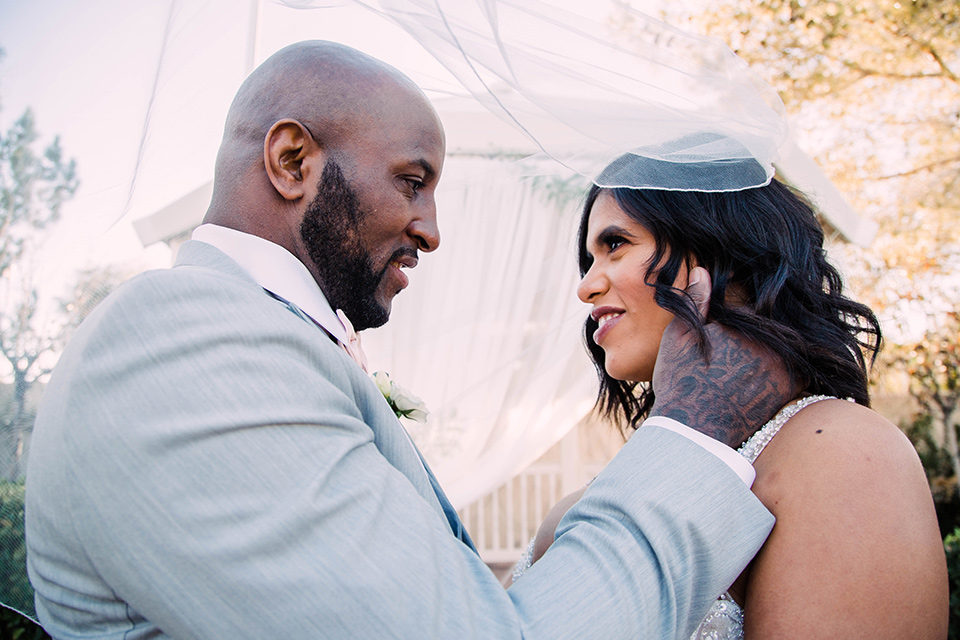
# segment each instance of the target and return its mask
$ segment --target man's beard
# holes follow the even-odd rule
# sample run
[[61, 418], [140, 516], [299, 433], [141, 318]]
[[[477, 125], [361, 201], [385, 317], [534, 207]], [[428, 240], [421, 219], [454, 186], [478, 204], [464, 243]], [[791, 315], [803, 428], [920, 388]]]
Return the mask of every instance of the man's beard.
[[328, 160], [319, 181], [317, 194], [306, 210], [300, 228], [301, 238], [319, 274], [321, 288], [331, 306], [344, 312], [357, 331], [381, 326], [387, 322], [390, 312], [376, 301], [376, 292], [388, 265], [376, 273], [370, 255], [363, 247], [358, 225], [366, 213], [361, 210], [358, 197], [345, 178], [338, 164], [332, 160]]

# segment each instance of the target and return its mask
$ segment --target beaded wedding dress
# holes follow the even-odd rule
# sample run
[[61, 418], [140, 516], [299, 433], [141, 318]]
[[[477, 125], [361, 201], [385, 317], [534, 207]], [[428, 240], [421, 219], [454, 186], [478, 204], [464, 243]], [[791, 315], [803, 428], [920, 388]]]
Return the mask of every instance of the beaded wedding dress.
[[[723, 593], [714, 604], [689, 640], [744, 640], [743, 626], [744, 614], [741, 606], [735, 602], [728, 593]], [[802, 409], [821, 400], [832, 399], [834, 397], [821, 395], [805, 397], [785, 407], [771, 420], [742, 445], [738, 451], [752, 464], [771, 440], [789, 419]], [[532, 540], [526, 551], [517, 564], [513, 573], [514, 581], [518, 580], [531, 565], [533, 542]]]

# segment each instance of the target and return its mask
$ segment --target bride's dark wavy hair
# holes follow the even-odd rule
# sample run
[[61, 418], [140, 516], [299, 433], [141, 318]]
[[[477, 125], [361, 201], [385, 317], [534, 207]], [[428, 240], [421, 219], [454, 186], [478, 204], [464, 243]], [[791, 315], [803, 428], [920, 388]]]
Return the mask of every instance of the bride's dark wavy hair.
[[[868, 370], [880, 349], [881, 329], [875, 314], [866, 306], [844, 296], [841, 275], [827, 260], [823, 247], [824, 233], [807, 200], [775, 179], [766, 186], [732, 192], [674, 191], [624, 188], [603, 189], [595, 185], [588, 192], [579, 228], [578, 249], [581, 278], [589, 269], [593, 260], [586, 250], [588, 218], [598, 196], [608, 190], [622, 210], [652, 234], [657, 248], [644, 277], [655, 289], [654, 300], [699, 333], [702, 346], [707, 344], [702, 321], [684, 292], [672, 286], [682, 265], [705, 267], [713, 280], [708, 319], [729, 327], [778, 354], [803, 393], [849, 397], [869, 407]], [[584, 341], [601, 380], [597, 406], [601, 413], [623, 427], [637, 427], [653, 405], [654, 394], [650, 385], [615, 380], [606, 373], [604, 350], [592, 339], [598, 323], [589, 317], [584, 326]], [[736, 305], [726, 303], [728, 290]]]

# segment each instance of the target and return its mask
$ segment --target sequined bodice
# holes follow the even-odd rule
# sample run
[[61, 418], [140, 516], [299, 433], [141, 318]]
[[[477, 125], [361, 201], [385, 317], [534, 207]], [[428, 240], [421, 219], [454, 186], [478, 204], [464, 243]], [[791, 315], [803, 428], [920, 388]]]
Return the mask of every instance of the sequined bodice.
[[713, 605], [697, 629], [691, 637], [691, 640], [740, 640], [744, 639], [743, 622], [743, 610], [727, 593], [723, 593]]
[[[691, 637], [691, 640], [744, 640], [743, 622], [744, 616], [743, 609], [725, 592], [714, 604], [698, 628]], [[787, 421], [803, 408], [819, 401], [833, 398], [829, 396], [808, 396], [783, 408], [771, 421], [766, 424], [741, 446], [738, 451], [752, 464], [771, 440]]]

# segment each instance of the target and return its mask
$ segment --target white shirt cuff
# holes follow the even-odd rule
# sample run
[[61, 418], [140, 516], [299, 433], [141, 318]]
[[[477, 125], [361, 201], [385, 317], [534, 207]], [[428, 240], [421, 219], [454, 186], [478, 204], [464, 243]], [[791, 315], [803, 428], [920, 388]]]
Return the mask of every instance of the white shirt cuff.
[[643, 422], [643, 427], [650, 426], [665, 428], [686, 438], [699, 445], [718, 458], [729, 467], [738, 475], [748, 488], [752, 487], [756, 474], [752, 465], [742, 456], [738, 452], [724, 444], [673, 419], [662, 416], [652, 416]]

